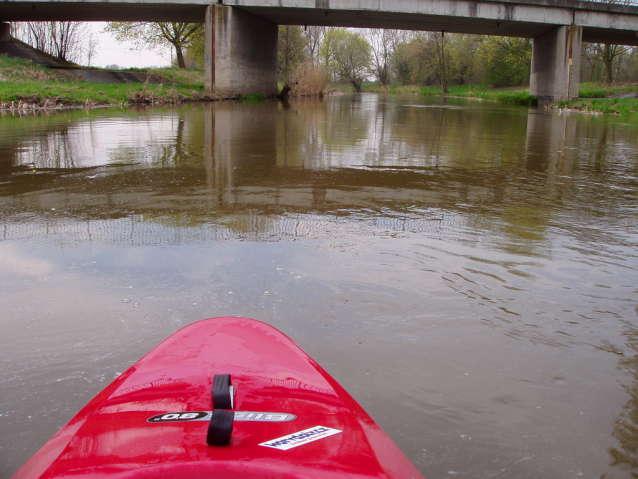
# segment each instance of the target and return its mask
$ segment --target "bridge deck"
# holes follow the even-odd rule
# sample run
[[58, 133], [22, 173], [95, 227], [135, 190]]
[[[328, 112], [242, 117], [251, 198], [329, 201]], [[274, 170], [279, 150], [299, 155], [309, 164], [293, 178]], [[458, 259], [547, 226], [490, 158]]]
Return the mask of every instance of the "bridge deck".
[[[638, 45], [638, 6], [603, 2], [587, 2], [571, 0], [329, 0], [224, 0], [222, 4], [236, 7], [276, 24], [384, 28], [525, 37], [530, 38], [538, 37], [556, 26], [574, 24], [583, 27], [583, 41], [632, 45]], [[0, 21], [74, 20], [79, 21], [172, 21], [203, 22], [205, 8], [212, 0], [56, 0], [33, 0], [26, 2], [19, 0], [2, 0], [0, 4]]]

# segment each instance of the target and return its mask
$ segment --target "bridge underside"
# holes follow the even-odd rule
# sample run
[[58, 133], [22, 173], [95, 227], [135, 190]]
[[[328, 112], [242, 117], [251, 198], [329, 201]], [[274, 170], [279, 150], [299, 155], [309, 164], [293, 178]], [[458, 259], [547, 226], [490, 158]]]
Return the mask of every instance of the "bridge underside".
[[104, 2], [100, 3], [82, 2], [77, 3], [64, 1], [56, 2], [22, 2], [0, 1], [0, 21], [8, 22], [29, 21], [96, 21], [105, 22], [114, 21], [130, 22], [134, 21], [203, 23], [207, 4], [186, 4], [182, 5], [155, 3], [130, 3]]
[[[594, 18], [598, 16], [608, 18], [610, 14], [604, 10], [607, 4], [598, 4], [601, 10], [588, 12], [572, 11], [567, 7], [557, 9], [555, 14], [543, 14], [541, 6], [521, 7], [521, 3], [508, 5], [508, 0], [502, 0], [505, 6], [494, 7], [495, 2], [458, 1], [448, 3], [461, 5], [450, 10], [459, 14], [445, 14], [449, 7], [433, 7], [426, 11], [388, 11], [381, 9], [341, 9], [337, 8], [269, 6], [254, 5], [242, 0], [225, 0], [222, 4], [244, 11], [276, 25], [301, 25], [399, 29], [421, 31], [443, 31], [455, 33], [536, 38], [558, 26], [574, 24], [583, 28], [583, 43], [608, 43], [638, 46], [638, 7], [615, 6], [621, 13], [613, 12], [611, 22]], [[98, 2], [56, 1], [52, 2], [39, 0], [28, 2], [5, 0], [0, 2], [0, 21], [103, 21], [204, 22], [206, 7], [212, 3], [201, 0], [168, 4], [155, 1], [102, 1]], [[481, 15], [480, 8], [472, 5], [481, 5], [491, 7], [491, 11]], [[462, 15], [464, 8], [468, 11], [468, 15]], [[517, 14], [523, 7], [528, 10]], [[312, 4], [321, 4], [322, 0], [318, 0]]]
[[[531, 38], [536, 38], [550, 31], [560, 24], [514, 20], [503, 18], [486, 18], [420, 14], [395, 12], [386, 12], [374, 10], [323, 10], [319, 8], [297, 8], [246, 6], [235, 6], [235, 7], [271, 22], [281, 25], [300, 25], [395, 29], [419, 31], [442, 31], [454, 33]], [[635, 30], [610, 29], [583, 25], [583, 43], [608, 43], [638, 46], [638, 35]], [[509, 13], [505, 12], [503, 17], [507, 17]], [[638, 18], [635, 26], [638, 30]]]

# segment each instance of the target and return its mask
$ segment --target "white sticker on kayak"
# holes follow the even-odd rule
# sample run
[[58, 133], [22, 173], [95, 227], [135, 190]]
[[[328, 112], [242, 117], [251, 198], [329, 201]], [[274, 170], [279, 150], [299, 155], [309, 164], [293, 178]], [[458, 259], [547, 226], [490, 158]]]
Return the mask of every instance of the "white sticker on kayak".
[[316, 426], [305, 430], [259, 444], [261, 446], [273, 448], [281, 450], [286, 450], [334, 435], [343, 432], [340, 430], [334, 429], [322, 426]]

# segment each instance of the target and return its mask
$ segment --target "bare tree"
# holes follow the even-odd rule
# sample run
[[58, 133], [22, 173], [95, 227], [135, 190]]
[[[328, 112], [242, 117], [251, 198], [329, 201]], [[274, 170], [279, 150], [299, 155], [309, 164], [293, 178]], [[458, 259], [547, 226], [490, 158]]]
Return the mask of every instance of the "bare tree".
[[367, 29], [366, 36], [370, 47], [371, 73], [376, 76], [384, 89], [390, 84], [392, 75], [394, 55], [400, 43], [404, 42], [408, 37], [407, 32], [397, 30], [379, 29]]
[[611, 44], [595, 44], [594, 48], [598, 56], [605, 66], [606, 78], [606, 83], [613, 83], [613, 67], [617, 57], [619, 60], [621, 56], [628, 51], [629, 47]]
[[80, 60], [82, 53], [84, 39], [87, 35], [89, 29], [87, 23], [77, 22], [22, 22], [13, 24], [13, 31], [12, 35], [37, 49], [45, 52], [62, 60], [76, 62]]
[[92, 32], [88, 36], [85, 49], [86, 61], [86, 66], [90, 66], [96, 54], [98, 42], [97, 38], [96, 38]]
[[440, 35], [432, 33], [434, 50], [433, 60], [432, 64], [440, 81], [442, 93], [448, 93], [448, 83], [450, 75], [450, 62], [446, 38], [443, 31]]
[[316, 26], [304, 26], [304, 33], [307, 42], [306, 47], [309, 60], [315, 63], [319, 63], [319, 50], [324, 36], [326, 31], [326, 27]]

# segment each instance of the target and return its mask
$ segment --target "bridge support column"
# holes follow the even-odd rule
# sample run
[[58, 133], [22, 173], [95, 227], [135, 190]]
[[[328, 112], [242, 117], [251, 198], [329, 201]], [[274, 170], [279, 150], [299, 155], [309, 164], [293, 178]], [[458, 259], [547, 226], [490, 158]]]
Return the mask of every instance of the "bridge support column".
[[10, 34], [10, 23], [0, 22], [0, 43], [5, 42], [9, 42], [11, 37]]
[[278, 26], [237, 9], [217, 4], [207, 7], [205, 21], [205, 86], [207, 91], [225, 97], [231, 97], [241, 94], [263, 94], [271, 96], [277, 95], [277, 46]]
[[557, 27], [546, 33], [533, 39], [532, 62], [530, 84], [530, 94], [537, 97], [540, 102], [568, 100], [578, 99], [580, 71], [582, 37], [582, 27], [572, 26]]

